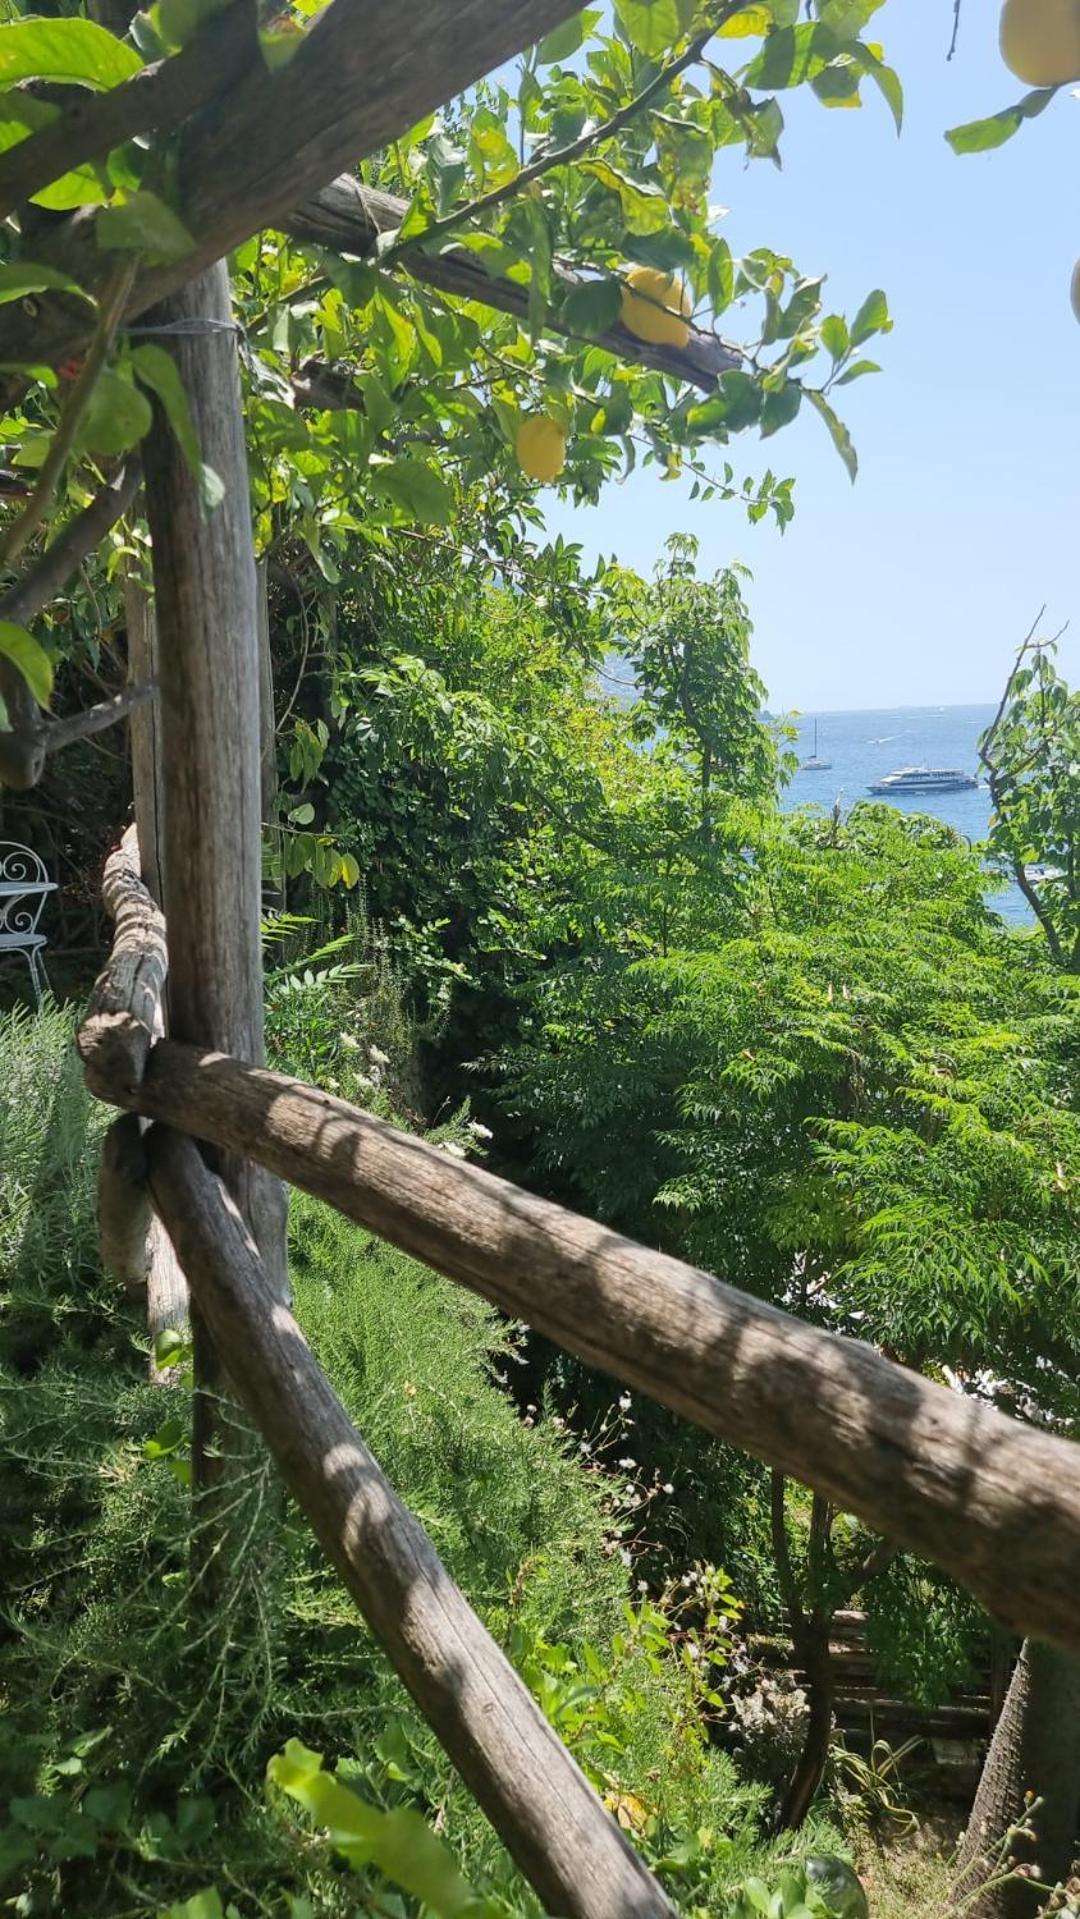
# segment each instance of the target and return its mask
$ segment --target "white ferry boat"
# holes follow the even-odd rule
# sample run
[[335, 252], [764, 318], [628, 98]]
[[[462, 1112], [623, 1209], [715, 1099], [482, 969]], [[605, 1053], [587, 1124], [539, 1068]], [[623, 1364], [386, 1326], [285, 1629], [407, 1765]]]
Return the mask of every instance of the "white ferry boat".
[[898, 769], [868, 787], [868, 791], [878, 794], [929, 793], [975, 789], [980, 783], [976, 777], [957, 769], [934, 769], [923, 766]]

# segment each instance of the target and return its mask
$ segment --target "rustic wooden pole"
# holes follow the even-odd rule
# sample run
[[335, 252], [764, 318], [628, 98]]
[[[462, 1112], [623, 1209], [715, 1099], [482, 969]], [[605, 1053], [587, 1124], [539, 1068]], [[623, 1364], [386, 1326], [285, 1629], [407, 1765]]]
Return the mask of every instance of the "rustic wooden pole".
[[[156, 700], [132, 713], [130, 724], [134, 812], [137, 829], [141, 879], [154, 902], [160, 907], [163, 899], [162, 869], [163, 863], [164, 803], [162, 767], [160, 700]], [[137, 683], [157, 682], [157, 636], [153, 599], [132, 563], [128, 565], [124, 580], [124, 603], [127, 632], [129, 677]]]
[[[167, 966], [164, 919], [140, 873], [142, 841], [134, 826], [106, 862], [102, 898], [116, 926], [110, 957], [94, 987], [78, 1039], [89, 1086], [104, 1096], [117, 1079], [136, 1086], [141, 1079], [151, 1045], [164, 1034], [163, 1003]], [[188, 1325], [187, 1287], [170, 1242], [148, 1204], [137, 1140], [113, 1127], [103, 1145], [98, 1198], [99, 1233], [103, 1264], [131, 1292], [145, 1290], [147, 1324], [152, 1344], [164, 1330], [184, 1332]], [[155, 843], [157, 814], [153, 794], [153, 737], [147, 726], [143, 780], [150, 779], [149, 801], [136, 773], [136, 792], [150, 816], [151, 845]], [[159, 1373], [151, 1361], [152, 1377], [171, 1382], [172, 1373]]]
[[[169, 952], [167, 1024], [174, 1037], [238, 1049], [254, 1060], [263, 1056], [260, 914], [261, 867], [258, 627], [246, 452], [228, 268], [221, 261], [152, 312], [149, 322], [177, 363], [203, 454], [225, 488], [222, 502], [211, 511], [160, 408], [144, 447], [147, 512], [152, 537], [160, 694], [160, 757], [164, 806], [162, 883]], [[224, 1548], [224, 1506], [238, 1503], [228, 1489], [230, 1449], [244, 1454], [244, 1439], [223, 1407], [223, 1373], [205, 1327], [194, 1317], [195, 1381], [193, 1472], [198, 1510], [196, 1572], [207, 1572]], [[258, 1169], [226, 1154], [221, 1170], [255, 1236], [278, 1299], [288, 1292], [281, 1188]]]
[[139, 874], [139, 841], [133, 826], [105, 862], [101, 896], [116, 929], [109, 958], [93, 988], [77, 1041], [91, 1091], [103, 1099], [113, 1099], [117, 1085], [136, 1087], [142, 1079], [151, 1046], [163, 1033], [162, 1008], [168, 966], [164, 920]]
[[1080, 1651], [1080, 1445], [1035, 1430], [904, 1369], [866, 1345], [814, 1328], [711, 1277], [449, 1156], [324, 1093], [232, 1060], [165, 1041], [155, 1049], [134, 1102], [143, 1114], [252, 1158], [534, 1327], [559, 1345], [816, 1490], [881, 1533], [941, 1564], [1007, 1626]]
[[550, 1913], [581, 1919], [670, 1919], [673, 1908], [602, 1805], [517, 1674], [450, 1578], [420, 1524], [399, 1499], [341, 1406], [286, 1306], [275, 1303], [251, 1240], [221, 1181], [208, 1170], [193, 1142], [154, 1126], [147, 1137], [150, 1188], [220, 1353], [236, 1358], [233, 1384], [325, 1550], [418, 1706]]
[[148, 1274], [148, 1245], [152, 1213], [147, 1185], [142, 1123], [134, 1113], [125, 1113], [111, 1124], [103, 1141], [98, 1183], [98, 1225], [102, 1263], [107, 1273], [121, 1284], [129, 1297], [139, 1297], [146, 1289]]
[[[163, 898], [164, 812], [163, 767], [160, 702], [156, 699], [132, 714], [130, 725], [134, 806], [142, 884], [159, 908]], [[186, 1332], [190, 1324], [187, 1285], [171, 1244], [155, 1214], [151, 1215], [147, 1239], [146, 1316], [152, 1346], [164, 1331]], [[139, 683], [157, 683], [157, 632], [153, 600], [134, 565], [128, 565], [124, 580], [124, 599], [127, 628], [129, 677]], [[175, 1373], [170, 1368], [153, 1376], [167, 1383], [175, 1383]], [[161, 1037], [164, 1030], [164, 1011], [162, 1007], [153, 1037]]]

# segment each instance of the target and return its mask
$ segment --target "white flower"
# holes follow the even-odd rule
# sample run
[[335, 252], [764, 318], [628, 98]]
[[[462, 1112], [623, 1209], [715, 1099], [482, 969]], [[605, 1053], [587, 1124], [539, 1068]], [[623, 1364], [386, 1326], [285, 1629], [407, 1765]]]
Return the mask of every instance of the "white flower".
[[631, 1407], [631, 1394], [625, 1393], [619, 1397], [618, 1403], [621, 1410], [625, 1412]]
[[468, 1129], [476, 1140], [489, 1141], [494, 1137], [492, 1131], [480, 1122], [476, 1120], [469, 1120]]
[[618, 1469], [626, 1471], [634, 1471], [636, 1468], [636, 1461], [631, 1458], [624, 1458], [617, 1461]]
[[366, 1075], [357, 1075], [355, 1079], [355, 1085], [357, 1089], [362, 1092], [370, 1092], [375, 1090], [375, 1081]]
[[664, 1482], [662, 1488], [663, 1493], [670, 1495], [674, 1490], [672, 1482]]
[[343, 1031], [339, 1036], [342, 1046], [348, 1050], [353, 1051], [360, 1051], [360, 1043], [354, 1035]]
[[374, 1044], [368, 1043], [368, 1055], [372, 1064], [378, 1066], [386, 1066], [390, 1064], [389, 1056]]
[[439, 1143], [439, 1150], [452, 1158], [464, 1160], [468, 1157], [465, 1147], [456, 1141], [448, 1140]]
[[632, 1563], [632, 1556], [630, 1552], [627, 1548], [621, 1548], [619, 1552], [619, 1556], [624, 1566], [629, 1567]]

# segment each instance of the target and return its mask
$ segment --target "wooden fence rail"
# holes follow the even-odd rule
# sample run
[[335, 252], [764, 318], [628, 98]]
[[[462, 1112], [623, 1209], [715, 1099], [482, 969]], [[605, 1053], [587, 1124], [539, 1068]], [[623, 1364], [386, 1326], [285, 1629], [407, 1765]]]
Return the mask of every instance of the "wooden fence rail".
[[179, 1131], [254, 1160], [540, 1331], [570, 1352], [824, 1494], [837, 1506], [944, 1567], [1008, 1627], [1080, 1650], [1080, 1447], [1025, 1426], [892, 1363], [866, 1345], [814, 1328], [690, 1267], [461, 1162], [339, 1100], [290, 1079], [204, 1050], [164, 1040], [154, 1047], [140, 1085], [117, 1083], [107, 1096]]

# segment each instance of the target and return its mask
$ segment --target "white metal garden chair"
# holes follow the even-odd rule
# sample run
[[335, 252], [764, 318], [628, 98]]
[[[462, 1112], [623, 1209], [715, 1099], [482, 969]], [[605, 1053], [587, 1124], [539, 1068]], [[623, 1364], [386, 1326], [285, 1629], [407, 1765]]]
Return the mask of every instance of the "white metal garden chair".
[[47, 939], [38, 927], [46, 896], [56, 889], [56, 883], [49, 880], [46, 867], [38, 854], [26, 846], [13, 842], [0, 841], [0, 959], [6, 954], [21, 955], [27, 964], [36, 1003], [40, 1005], [47, 980], [42, 955]]

